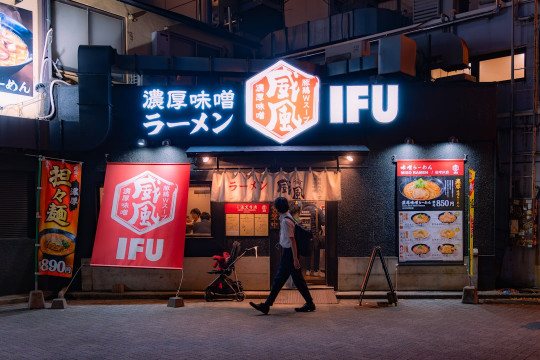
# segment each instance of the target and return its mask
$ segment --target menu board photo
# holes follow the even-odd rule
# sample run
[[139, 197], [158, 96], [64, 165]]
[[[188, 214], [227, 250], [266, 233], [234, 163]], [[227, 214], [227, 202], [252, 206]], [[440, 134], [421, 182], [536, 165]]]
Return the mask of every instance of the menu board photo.
[[464, 227], [467, 223], [464, 219], [464, 160], [403, 160], [397, 162], [397, 200], [399, 259], [399, 263], [414, 262], [446, 263], [453, 262], [463, 262], [463, 253]]
[[269, 214], [270, 208], [269, 204], [263, 203], [225, 203], [225, 216], [226, 236], [268, 236], [269, 224]]

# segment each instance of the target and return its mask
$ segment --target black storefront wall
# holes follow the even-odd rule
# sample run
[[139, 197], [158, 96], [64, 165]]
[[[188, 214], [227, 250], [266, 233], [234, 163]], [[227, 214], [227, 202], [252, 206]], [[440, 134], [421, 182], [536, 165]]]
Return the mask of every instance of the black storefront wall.
[[[475, 222], [475, 244], [481, 255], [494, 256], [494, 157], [496, 90], [494, 86], [471, 84], [406, 84], [399, 84], [399, 112], [395, 121], [389, 124], [376, 123], [366, 111], [361, 112], [361, 123], [336, 125], [328, 122], [329, 104], [324, 102], [328, 97], [328, 86], [322, 86], [319, 124], [289, 141], [286, 145], [319, 145], [358, 144], [365, 145], [371, 150], [362, 168], [342, 169], [342, 201], [326, 206], [335, 207], [337, 217], [328, 219], [327, 235], [335, 238], [335, 254], [330, 254], [329, 268], [337, 269], [337, 257], [369, 256], [374, 245], [380, 245], [385, 256], [397, 256], [395, 213], [395, 191], [396, 169], [392, 159], [446, 159], [467, 157], [466, 165], [477, 171], [477, 214]], [[113, 88], [113, 125], [109, 140], [102, 150], [108, 152], [110, 161], [155, 162], [179, 162], [188, 161], [183, 151], [190, 146], [211, 145], [236, 146], [279, 145], [244, 124], [241, 99], [235, 114], [236, 120], [220, 136], [202, 131], [192, 137], [185, 131], [169, 131], [148, 137], [148, 128], [143, 127], [145, 112], [141, 110], [143, 87], [120, 87]], [[215, 239], [206, 239], [196, 245], [188, 239], [186, 243], [186, 256], [211, 256], [221, 244], [227, 250], [230, 244], [217, 239], [222, 236], [224, 225], [214, 216], [213, 232]], [[169, 139], [178, 152], [176, 157], [162, 158], [156, 155], [164, 139]], [[147, 138], [151, 148], [136, 149], [133, 144], [140, 138]], [[246, 159], [238, 161], [238, 168], [244, 163], [257, 164], [248, 154]], [[262, 246], [263, 255], [269, 255], [272, 243]], [[416, 145], [403, 144], [405, 137], [414, 138]], [[221, 204], [212, 204], [212, 211], [219, 215]], [[245, 239], [247, 247], [261, 239]], [[448, 143], [451, 136], [459, 138], [460, 143]], [[241, 90], [235, 89], [239, 99], [243, 98]], [[309, 166], [317, 163], [314, 159], [312, 164], [304, 163], [296, 166]], [[259, 168], [267, 167], [267, 163], [261, 161]]]
[[[468, 158], [466, 164], [477, 171], [477, 214], [475, 239], [481, 254], [492, 256], [494, 250], [493, 240], [494, 148], [496, 103], [496, 87], [476, 84], [430, 84], [402, 83], [399, 92], [399, 114], [391, 124], [379, 124], [371, 118], [368, 111], [362, 110], [359, 124], [344, 124], [337, 126], [329, 123], [328, 86], [322, 85], [319, 124], [290, 140], [285, 145], [366, 145], [370, 150], [362, 168], [342, 169], [342, 201], [327, 203], [329, 213], [333, 207], [336, 218], [328, 218], [327, 235], [336, 245], [335, 249], [329, 249], [328, 278], [337, 279], [337, 257], [369, 256], [373, 246], [382, 245], [384, 256], [396, 256], [395, 201], [395, 165], [391, 158], [406, 159]], [[83, 174], [83, 191], [88, 202], [81, 201], [81, 220], [79, 226], [78, 259], [90, 257], [96, 228], [98, 206], [96, 190], [103, 182], [106, 162], [190, 162], [185, 151], [189, 146], [212, 145], [236, 146], [279, 145], [245, 125], [240, 99], [236, 121], [219, 135], [199, 133], [197, 137], [174, 129], [152, 137], [148, 137], [148, 129], [143, 126], [145, 113], [142, 109], [144, 88], [132, 86], [115, 86], [112, 90], [112, 127], [105, 143], [94, 151], [76, 153], [85, 163]], [[217, 217], [213, 217], [213, 239], [186, 239], [186, 256], [210, 256], [230, 246], [225, 240], [219, 238], [224, 226]], [[150, 147], [138, 148], [135, 141], [141, 138], [148, 138]], [[416, 145], [403, 145], [405, 137], [414, 138]], [[193, 170], [191, 178], [201, 177], [209, 181], [209, 174], [199, 175]], [[458, 137], [460, 144], [448, 144], [449, 136]], [[272, 239], [262, 247], [269, 256]], [[212, 211], [218, 214], [222, 204], [212, 204]], [[161, 146], [161, 142], [168, 138], [173, 146]], [[296, 164], [300, 167], [316, 164], [316, 155], [312, 163]], [[245, 155], [244, 161], [254, 163], [251, 155]], [[245, 246], [261, 239], [246, 240]], [[258, 167], [265, 168], [268, 164], [262, 163]], [[243, 97], [240, 91], [238, 99]], [[363, 84], [367, 82], [354, 81]]]

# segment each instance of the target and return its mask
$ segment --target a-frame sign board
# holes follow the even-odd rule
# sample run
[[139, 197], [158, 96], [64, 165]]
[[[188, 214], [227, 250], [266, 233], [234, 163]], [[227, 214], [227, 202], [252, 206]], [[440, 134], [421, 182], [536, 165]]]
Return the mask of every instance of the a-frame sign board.
[[360, 297], [358, 306], [361, 306], [363, 298], [367, 285], [369, 278], [376, 256], [378, 255], [381, 261], [386, 277], [390, 290], [387, 294], [388, 302], [391, 305], [397, 305], [397, 296], [392, 284], [386, 264], [382, 254], [380, 246], [374, 247], [372, 252], [367, 270], [364, 277], [361, 289]]

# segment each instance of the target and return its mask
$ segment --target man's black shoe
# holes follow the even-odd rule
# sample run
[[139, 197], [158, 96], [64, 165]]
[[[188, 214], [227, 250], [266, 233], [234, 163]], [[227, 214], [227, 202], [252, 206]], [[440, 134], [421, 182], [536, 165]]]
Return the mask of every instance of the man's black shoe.
[[264, 303], [254, 304], [256, 303], [250, 302], [249, 303], [252, 307], [266, 315], [268, 314], [269, 310], [270, 307]]
[[295, 308], [295, 311], [298, 312], [310, 312], [315, 311], [316, 308], [314, 303], [307, 303], [302, 306], [303, 307], [297, 308]]

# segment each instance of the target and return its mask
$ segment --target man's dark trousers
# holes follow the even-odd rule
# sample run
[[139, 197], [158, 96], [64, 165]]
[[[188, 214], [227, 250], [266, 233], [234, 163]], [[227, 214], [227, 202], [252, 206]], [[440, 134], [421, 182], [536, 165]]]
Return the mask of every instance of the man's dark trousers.
[[265, 302], [265, 305], [272, 306], [280, 290], [291, 275], [295, 285], [307, 303], [309, 304], [313, 303], [313, 300], [303, 277], [301, 269], [295, 269], [294, 266], [293, 253], [291, 248], [284, 248], [278, 270], [276, 275], [274, 278], [270, 294]]

